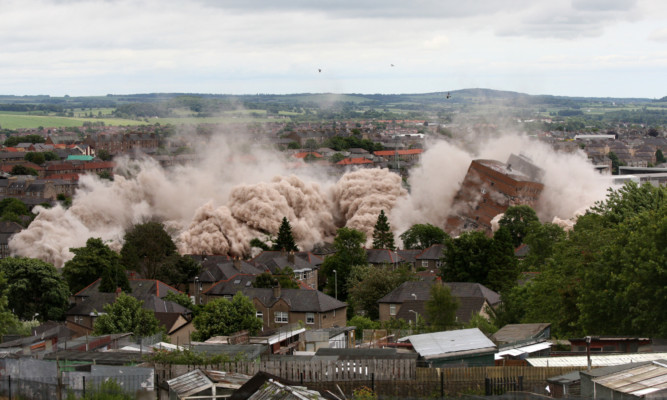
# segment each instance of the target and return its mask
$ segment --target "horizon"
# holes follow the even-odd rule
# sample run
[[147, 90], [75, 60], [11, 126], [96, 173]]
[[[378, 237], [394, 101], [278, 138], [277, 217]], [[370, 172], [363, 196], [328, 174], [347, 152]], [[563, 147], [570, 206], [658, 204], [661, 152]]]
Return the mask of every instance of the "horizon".
[[394, 0], [382, 3], [349, 1], [311, 3], [295, 0], [278, 3], [261, 0], [242, 1], [183, 0], [5, 0], [0, 18], [0, 55], [0, 92], [10, 95], [91, 96], [100, 93], [223, 93], [231, 95], [253, 94], [338, 93], [400, 94], [446, 92], [457, 88], [482, 87], [536, 95], [546, 93], [554, 96], [657, 99], [667, 95], [663, 77], [667, 61], [667, 3], [657, 0], [570, 0], [544, 1], [514, 0], [509, 4], [486, 0], [467, 2], [425, 0], [416, 5]]

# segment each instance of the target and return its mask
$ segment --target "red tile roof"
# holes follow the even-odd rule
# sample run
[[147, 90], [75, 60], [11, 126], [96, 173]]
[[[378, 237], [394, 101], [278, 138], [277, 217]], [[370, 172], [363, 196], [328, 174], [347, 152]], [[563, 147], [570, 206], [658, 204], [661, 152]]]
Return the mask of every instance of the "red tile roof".
[[[401, 155], [411, 155], [422, 154], [424, 150], [422, 149], [408, 149], [404, 150], [398, 150], [398, 154]], [[373, 153], [377, 156], [391, 156], [396, 154], [396, 150], [383, 150], [381, 151], [376, 151]]]
[[291, 157], [298, 158], [304, 158], [308, 156], [309, 155], [311, 155], [317, 158], [321, 158], [324, 157], [320, 154], [316, 152], [300, 152], [295, 154]]
[[342, 160], [335, 164], [340, 165], [352, 165], [369, 164], [373, 164], [373, 161], [370, 160], [362, 157], [363, 158], [347, 158]]

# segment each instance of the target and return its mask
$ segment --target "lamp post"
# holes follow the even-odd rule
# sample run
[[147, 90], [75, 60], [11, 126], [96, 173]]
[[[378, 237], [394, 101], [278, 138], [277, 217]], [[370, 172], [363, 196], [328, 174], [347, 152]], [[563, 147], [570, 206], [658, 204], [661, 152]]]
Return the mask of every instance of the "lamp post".
[[334, 282], [335, 284], [335, 297], [337, 300], [337, 271], [334, 269], [333, 271], [335, 279], [334, 278], [335, 282]]
[[194, 278], [195, 286], [195, 300], [194, 302], [195, 304], [199, 304], [199, 297], [198, 293], [199, 285], [199, 281], [198, 277], [196, 277]]

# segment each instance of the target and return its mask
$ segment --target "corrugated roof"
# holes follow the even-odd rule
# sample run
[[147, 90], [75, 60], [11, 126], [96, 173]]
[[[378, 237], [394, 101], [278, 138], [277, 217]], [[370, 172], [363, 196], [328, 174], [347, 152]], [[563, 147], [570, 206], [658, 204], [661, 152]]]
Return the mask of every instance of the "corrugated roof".
[[[667, 353], [629, 353], [627, 354], [599, 355], [591, 355], [592, 367], [610, 366], [656, 360], [667, 359]], [[531, 365], [537, 367], [587, 367], [587, 357], [584, 355], [582, 356], [549, 357], [537, 358], [527, 358], [526, 361]]]
[[491, 341], [477, 328], [466, 329], [414, 335], [399, 339], [399, 342], [409, 341], [417, 352], [423, 357], [427, 359], [451, 357], [461, 355], [482, 352], [495, 352], [496, 348], [495, 344]]
[[531, 345], [501, 351], [495, 354], [495, 359], [497, 360], [501, 359], [506, 355], [510, 355], [515, 357], [523, 354], [527, 354], [536, 352], [547, 349], [551, 347], [552, 343], [546, 342], [534, 344]]
[[593, 382], [611, 389], [618, 392], [625, 393], [637, 396], [641, 396], [667, 389], [667, 366], [658, 362], [654, 362], [645, 365], [593, 379]]

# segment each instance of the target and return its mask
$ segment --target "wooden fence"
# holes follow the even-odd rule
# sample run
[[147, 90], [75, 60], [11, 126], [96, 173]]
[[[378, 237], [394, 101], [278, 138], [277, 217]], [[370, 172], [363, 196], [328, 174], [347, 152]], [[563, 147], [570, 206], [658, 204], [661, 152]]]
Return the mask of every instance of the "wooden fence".
[[163, 381], [177, 377], [196, 368], [219, 370], [246, 374], [251, 376], [260, 371], [266, 372], [296, 383], [305, 385], [316, 390], [329, 390], [335, 393], [341, 390], [349, 397], [355, 389], [364, 386], [371, 388], [381, 397], [397, 397], [410, 398], [454, 396], [463, 393], [484, 395], [487, 379], [499, 382], [510, 382], [521, 378], [523, 390], [543, 394], [547, 378], [560, 375], [584, 368], [566, 367], [530, 367], [524, 366], [494, 367], [416, 368], [414, 360], [359, 360], [313, 361], [292, 360], [270, 361], [263, 360], [259, 362], [241, 362], [202, 366], [180, 365], [155, 365], [158, 380]]

